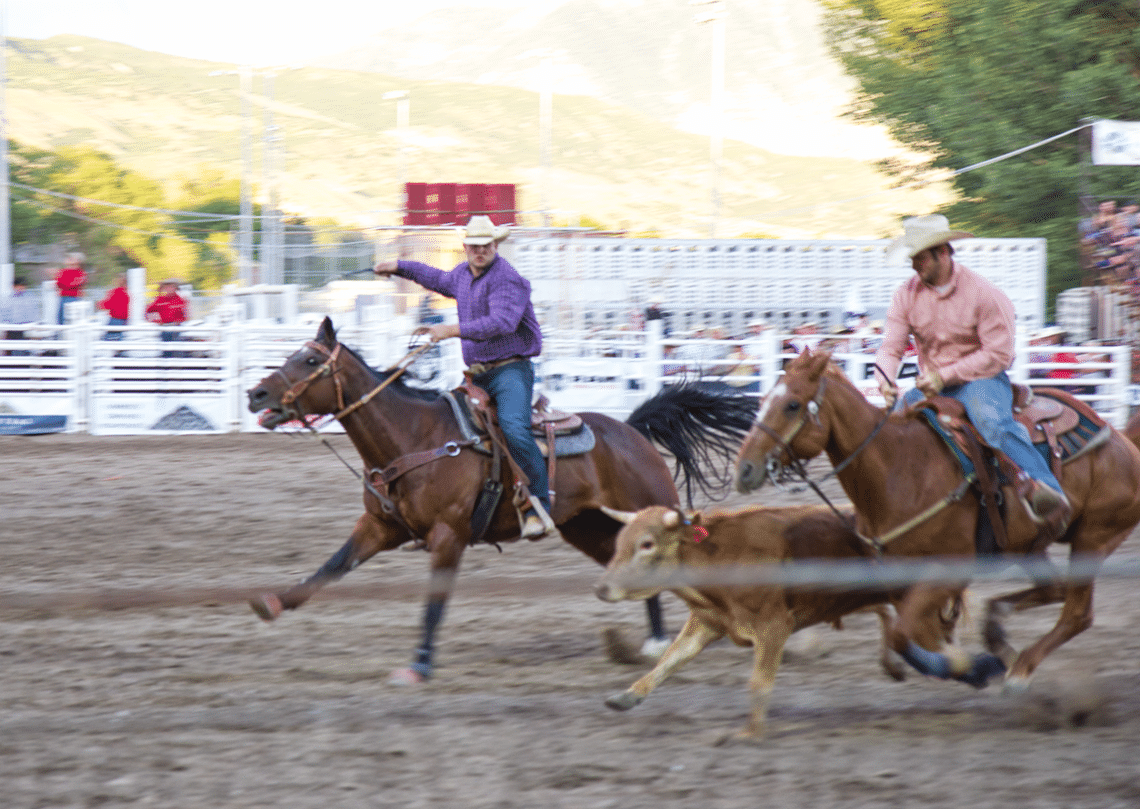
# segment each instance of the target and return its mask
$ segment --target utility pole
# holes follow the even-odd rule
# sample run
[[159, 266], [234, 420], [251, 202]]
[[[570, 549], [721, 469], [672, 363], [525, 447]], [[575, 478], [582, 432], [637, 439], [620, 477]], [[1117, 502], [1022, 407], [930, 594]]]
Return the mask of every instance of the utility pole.
[[235, 75], [239, 76], [241, 120], [241, 169], [238, 232], [238, 260], [239, 280], [244, 287], [254, 284], [253, 269], [253, 248], [251, 188], [252, 164], [252, 137], [251, 114], [252, 70], [248, 65], [235, 70], [212, 71], [209, 76]]
[[406, 90], [397, 90], [383, 93], [383, 100], [393, 100], [397, 101], [396, 114], [396, 121], [398, 148], [399, 185], [400, 207], [400, 223], [402, 224], [407, 214], [408, 201], [407, 190], [408, 134], [410, 119], [410, 93]]
[[273, 80], [276, 74], [267, 70], [263, 75], [265, 104], [263, 112], [264, 118], [263, 173], [267, 187], [268, 203], [263, 211], [262, 224], [261, 259], [263, 282], [271, 284], [283, 284], [281, 224], [278, 194], [278, 161], [279, 133], [274, 121], [272, 106], [273, 98]]
[[0, 291], [4, 295], [11, 295], [11, 281], [13, 270], [11, 246], [11, 239], [8, 140], [8, 126], [6, 102], [7, 8], [6, 1], [0, 11], [0, 69], [0, 163], [3, 167], [4, 176], [0, 180], [0, 277], [6, 279], [7, 288]]
[[727, 13], [725, 0], [690, 0], [691, 4], [708, 8], [694, 16], [696, 23], [712, 23], [710, 114], [710, 210], [709, 238], [716, 238], [721, 206], [720, 179], [723, 150], [724, 115], [725, 55], [725, 20]]
[[541, 64], [541, 80], [539, 117], [540, 129], [541, 198], [543, 228], [551, 227], [551, 201], [550, 197], [552, 166], [553, 71], [553, 60], [549, 57], [544, 57]]

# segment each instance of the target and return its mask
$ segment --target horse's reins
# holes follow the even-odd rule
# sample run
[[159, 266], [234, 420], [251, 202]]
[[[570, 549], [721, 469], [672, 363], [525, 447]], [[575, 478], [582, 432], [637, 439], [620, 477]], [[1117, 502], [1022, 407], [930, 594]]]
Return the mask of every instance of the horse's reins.
[[[811, 417], [818, 426], [818, 415], [827, 380], [825, 375], [821, 380], [815, 396], [808, 403], [801, 417], [782, 436], [758, 420], [754, 425], [772, 439], [790, 460], [789, 466], [823, 501], [837, 517], [846, 523], [847, 519], [835, 506], [821, 489], [819, 484], [840, 473], [866, 448], [888, 421], [889, 413], [880, 420], [865, 439], [840, 463], [816, 481], [812, 480], [808, 475], [803, 461], [795, 456], [790, 447], [791, 442]], [[908, 520], [879, 537], [866, 537], [851, 524], [851, 529], [860, 540], [881, 557], [887, 543], [929, 519], [948, 506], [959, 501], [973, 483], [973, 476], [967, 476], [957, 487], [944, 498]], [[885, 379], [889, 378], [876, 362], [874, 367]], [[771, 451], [767, 457], [772, 458]]]
[[[292, 384], [279, 367], [275, 372], [291, 385], [282, 396], [282, 404], [291, 405], [314, 381], [331, 374], [336, 388], [338, 412], [333, 417], [339, 421], [367, 403], [402, 375], [417, 357], [434, 344], [428, 341], [414, 349], [392, 367], [392, 374], [354, 403], [345, 406], [342, 383], [336, 363], [342, 346], [340, 342], [331, 350], [317, 341], [308, 341], [304, 346], [325, 355], [326, 361], [306, 378]], [[371, 470], [368, 477], [362, 475], [348, 463], [326, 439], [321, 440], [363, 484], [364, 488], [376, 498], [384, 512], [408, 532], [413, 539], [419, 539], [417, 535], [401, 516], [393, 500], [374, 486], [370, 479], [371, 473], [379, 471], [385, 486], [409, 470], [443, 457], [453, 457], [459, 454], [460, 448], [478, 443], [473, 439], [447, 442], [443, 447], [402, 456], [383, 470]], [[301, 414], [301, 422], [315, 436], [319, 434]]]

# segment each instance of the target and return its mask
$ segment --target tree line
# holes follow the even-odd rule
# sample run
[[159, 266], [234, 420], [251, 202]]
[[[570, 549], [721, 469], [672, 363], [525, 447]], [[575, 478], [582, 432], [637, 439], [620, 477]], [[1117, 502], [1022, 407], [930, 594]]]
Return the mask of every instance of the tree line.
[[[858, 96], [849, 113], [856, 119], [884, 125], [913, 155], [882, 162], [882, 167], [901, 183], [923, 178], [937, 178], [1081, 126], [1091, 118], [1134, 120], [1140, 118], [1140, 0], [825, 0], [825, 30], [831, 49], [858, 83]], [[1079, 220], [1094, 213], [1096, 198], [1140, 198], [1140, 173], [1133, 167], [1089, 166], [1083, 142], [1087, 129], [1017, 156], [951, 177], [958, 199], [942, 210], [956, 226], [987, 237], [1043, 237], [1048, 239], [1048, 300], [1062, 290], [1083, 284], [1078, 233]]]
[[[93, 285], [106, 285], [119, 273], [131, 267], [146, 266], [152, 278], [176, 277], [193, 284], [196, 289], [216, 289], [236, 279], [237, 269], [233, 243], [240, 211], [241, 181], [204, 165], [165, 184], [120, 166], [110, 155], [88, 146], [69, 146], [50, 151], [8, 140], [12, 245], [54, 245], [83, 252]], [[360, 237], [329, 222], [309, 222], [299, 217], [286, 217], [289, 242], [359, 241]], [[262, 208], [253, 202], [253, 237], [258, 242]]]

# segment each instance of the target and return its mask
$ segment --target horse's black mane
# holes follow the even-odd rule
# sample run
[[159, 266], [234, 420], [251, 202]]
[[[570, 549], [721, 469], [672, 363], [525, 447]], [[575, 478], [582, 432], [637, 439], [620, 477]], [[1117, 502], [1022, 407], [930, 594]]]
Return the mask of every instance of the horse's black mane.
[[[439, 391], [418, 388], [407, 385], [402, 375], [389, 385], [388, 389], [400, 394], [421, 400], [429, 403], [437, 401], [441, 395]], [[351, 355], [367, 369], [369, 370], [377, 382], [386, 381], [396, 373], [397, 369], [393, 367], [383, 370], [378, 370], [369, 365], [357, 350], [341, 342], [342, 349]]]

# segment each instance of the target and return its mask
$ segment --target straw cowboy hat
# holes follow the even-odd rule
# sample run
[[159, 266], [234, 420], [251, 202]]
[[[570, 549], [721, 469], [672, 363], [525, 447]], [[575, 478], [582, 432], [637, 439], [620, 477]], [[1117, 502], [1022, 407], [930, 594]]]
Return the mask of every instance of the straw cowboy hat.
[[1058, 337], [1067, 337], [1067, 330], [1063, 327], [1054, 325], [1045, 327], [1029, 334], [1028, 338], [1030, 342], [1038, 342], [1042, 340], [1051, 339]]
[[483, 215], [477, 215], [471, 217], [468, 223], [463, 241], [464, 245], [484, 245], [505, 240], [509, 235], [509, 228], [502, 226], [495, 226], [489, 216]]
[[939, 213], [925, 216], [908, 218], [903, 221], [904, 234], [892, 242], [887, 249], [888, 259], [893, 261], [903, 258], [911, 259], [923, 250], [955, 240], [974, 237], [972, 233], [950, 229], [948, 219]]

